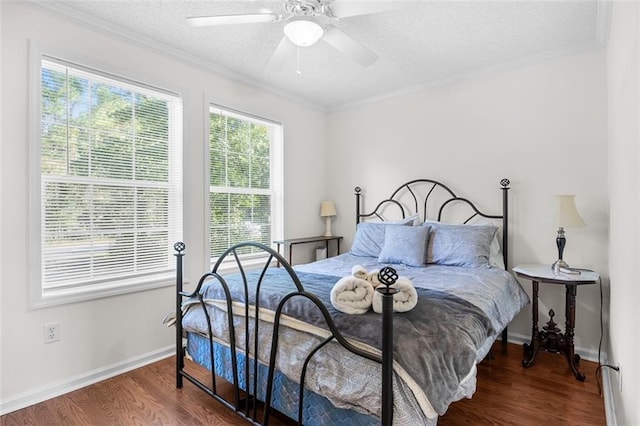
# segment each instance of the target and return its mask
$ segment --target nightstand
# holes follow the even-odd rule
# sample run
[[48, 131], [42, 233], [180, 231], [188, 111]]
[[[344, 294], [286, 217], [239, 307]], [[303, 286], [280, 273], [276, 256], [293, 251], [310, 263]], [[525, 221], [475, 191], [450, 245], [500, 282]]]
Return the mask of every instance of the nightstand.
[[314, 243], [321, 242], [325, 242], [325, 246], [328, 254], [329, 242], [335, 240], [337, 244], [337, 255], [340, 251], [340, 240], [344, 237], [340, 236], [313, 236], [315, 237], [293, 238], [272, 241], [277, 245], [277, 252], [280, 253], [280, 246], [283, 245], [286, 247], [289, 247], [289, 264], [293, 263], [292, 262], [292, 258], [293, 246], [297, 244]]
[[[513, 270], [518, 276], [532, 281], [533, 294], [532, 299], [532, 335], [530, 344], [524, 344], [525, 358], [522, 363], [525, 368], [532, 366], [539, 351], [544, 350], [550, 352], [564, 354], [569, 365], [577, 380], [584, 381], [586, 376], [579, 371], [577, 365], [580, 360], [580, 356], [574, 352], [574, 336], [577, 286], [595, 284], [599, 281], [599, 275], [592, 271], [582, 270], [580, 274], [559, 273], [555, 275], [550, 265], [539, 264], [517, 265]], [[555, 285], [564, 285], [566, 289], [565, 312], [565, 333], [561, 332], [554, 320], [555, 312], [551, 309], [549, 313], [550, 319], [542, 329], [538, 330], [538, 301], [539, 283]]]

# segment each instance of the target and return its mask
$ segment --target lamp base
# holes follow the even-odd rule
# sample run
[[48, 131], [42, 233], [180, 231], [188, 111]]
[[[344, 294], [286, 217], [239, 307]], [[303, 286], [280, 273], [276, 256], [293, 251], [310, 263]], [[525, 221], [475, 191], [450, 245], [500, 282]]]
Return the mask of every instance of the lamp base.
[[560, 272], [560, 268], [569, 268], [569, 266], [564, 260], [560, 259], [558, 259], [553, 263], [551, 267], [554, 273], [555, 274], [561, 273]]
[[564, 260], [560, 259], [557, 259], [551, 266], [551, 270], [552, 268], [554, 272], [557, 272], [558, 269], [563, 268], [568, 268], [569, 266]]
[[328, 237], [332, 236], [331, 225], [331, 218], [332, 217], [328, 216], [326, 218], [326, 230], [324, 236]]
[[569, 267], [569, 266], [564, 260], [560, 259], [558, 259], [553, 263], [551, 267], [553, 271], [554, 275], [561, 274], [559, 273], [570, 274], [579, 274], [582, 272], [578, 269], [576, 269]]

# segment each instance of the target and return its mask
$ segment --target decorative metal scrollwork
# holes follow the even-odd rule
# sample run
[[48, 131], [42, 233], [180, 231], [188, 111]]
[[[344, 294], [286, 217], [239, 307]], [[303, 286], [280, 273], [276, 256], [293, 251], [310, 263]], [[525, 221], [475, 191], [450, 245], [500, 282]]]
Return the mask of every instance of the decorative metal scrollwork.
[[397, 281], [398, 277], [397, 271], [393, 267], [386, 266], [379, 271], [378, 276], [379, 281], [383, 284], [388, 287], [392, 285]]

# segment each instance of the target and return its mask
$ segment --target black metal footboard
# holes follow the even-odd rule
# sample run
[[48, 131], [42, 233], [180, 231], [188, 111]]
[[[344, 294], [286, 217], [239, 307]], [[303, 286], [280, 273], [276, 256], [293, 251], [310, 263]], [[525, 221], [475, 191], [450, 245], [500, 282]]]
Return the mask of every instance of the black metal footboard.
[[[189, 293], [183, 291], [183, 262], [185, 243], [179, 242], [174, 245], [176, 252], [176, 386], [181, 389], [184, 377], [206, 393], [254, 424], [269, 424], [272, 408], [272, 401], [277, 352], [280, 335], [279, 330], [284, 307], [294, 298], [304, 298], [310, 301], [320, 310], [330, 334], [309, 352], [303, 364], [299, 381], [298, 424], [302, 424], [303, 416], [305, 379], [309, 362], [318, 351], [331, 341], [336, 341], [350, 352], [382, 364], [382, 425], [391, 425], [393, 416], [392, 380], [393, 376], [393, 295], [395, 290], [388, 286], [394, 283], [397, 276], [392, 268], [384, 268], [380, 274], [381, 283], [386, 284], [377, 289], [382, 295], [383, 310], [382, 327], [382, 357], [362, 350], [352, 344], [339, 332], [327, 308], [316, 295], [305, 290], [296, 273], [284, 258], [271, 248], [255, 242], [245, 242], [232, 246], [221, 256], [211, 272], [205, 274], [201, 277], [195, 290]], [[277, 261], [287, 272], [294, 288], [280, 300], [274, 317], [264, 407], [261, 418], [258, 406], [258, 392], [259, 372], [258, 368], [260, 305], [259, 294], [264, 283], [265, 273]], [[233, 381], [233, 401], [229, 401], [219, 394], [215, 379], [217, 374], [214, 359], [214, 334], [202, 290], [203, 284], [207, 281], [214, 282], [222, 288], [225, 296]], [[183, 303], [185, 299], [196, 300], [202, 307], [207, 320], [211, 366], [211, 384], [205, 384], [192, 375], [185, 371], [183, 337]], [[236, 345], [236, 332], [233, 319], [233, 301], [228, 281], [217, 272], [226, 256], [233, 256], [244, 286], [245, 350], [245, 386], [241, 390], [238, 367], [238, 349]], [[248, 249], [262, 251], [267, 255], [255, 288], [255, 310], [251, 311], [248, 278], [239, 254]], [[253, 312], [253, 342], [250, 342], [249, 320]]]

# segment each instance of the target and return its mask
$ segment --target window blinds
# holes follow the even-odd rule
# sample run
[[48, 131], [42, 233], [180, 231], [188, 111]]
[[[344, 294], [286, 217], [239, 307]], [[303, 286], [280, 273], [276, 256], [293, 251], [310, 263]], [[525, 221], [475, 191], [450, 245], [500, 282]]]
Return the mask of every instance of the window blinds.
[[[272, 210], [273, 196], [271, 152], [275, 123], [212, 106], [209, 111], [210, 117], [209, 163], [210, 179], [210, 250], [212, 259], [219, 257], [229, 246], [244, 241], [256, 241], [270, 246], [272, 239]], [[252, 252], [248, 250], [244, 254], [248, 255]]]
[[134, 278], [139, 276], [169, 271], [173, 268], [172, 244], [180, 238], [182, 230], [181, 166], [182, 110], [181, 100], [177, 95], [59, 61], [43, 59], [41, 75], [41, 141], [40, 145], [42, 270], [43, 290], [65, 287], [74, 287]]

